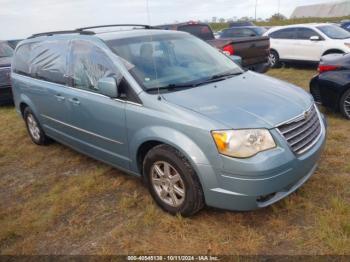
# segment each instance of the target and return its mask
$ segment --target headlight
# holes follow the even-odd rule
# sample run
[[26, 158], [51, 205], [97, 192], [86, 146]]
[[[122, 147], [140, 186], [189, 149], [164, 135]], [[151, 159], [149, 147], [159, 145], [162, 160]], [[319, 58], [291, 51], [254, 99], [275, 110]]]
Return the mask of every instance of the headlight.
[[212, 135], [216, 144], [218, 151], [222, 154], [227, 156], [241, 158], [245, 158], [253, 156], [259, 152], [274, 148], [276, 145], [269, 131], [265, 129], [245, 129], [243, 130], [232, 130], [216, 131], [212, 131]]
[[350, 48], [350, 43], [344, 43], [344, 44], [346, 47]]

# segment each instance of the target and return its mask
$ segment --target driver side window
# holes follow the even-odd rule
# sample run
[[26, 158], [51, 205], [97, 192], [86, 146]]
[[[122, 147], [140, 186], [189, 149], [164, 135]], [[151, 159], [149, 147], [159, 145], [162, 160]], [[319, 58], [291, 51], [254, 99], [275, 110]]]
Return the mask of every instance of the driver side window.
[[117, 70], [110, 59], [101, 49], [89, 42], [80, 40], [78, 40], [73, 42], [71, 60], [71, 71], [73, 79], [73, 87], [85, 90], [94, 92], [99, 93], [97, 84], [100, 79], [104, 77], [113, 77], [117, 80]]

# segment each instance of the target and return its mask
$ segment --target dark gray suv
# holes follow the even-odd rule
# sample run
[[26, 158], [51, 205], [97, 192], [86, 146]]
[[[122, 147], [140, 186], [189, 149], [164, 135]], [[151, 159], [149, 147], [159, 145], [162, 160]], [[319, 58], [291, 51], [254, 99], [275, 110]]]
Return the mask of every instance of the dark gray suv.
[[11, 65], [11, 61], [13, 54], [13, 49], [6, 43], [8, 42], [0, 41], [0, 104], [5, 104], [12, 103], [13, 100], [12, 96], [11, 87], [10, 77]]

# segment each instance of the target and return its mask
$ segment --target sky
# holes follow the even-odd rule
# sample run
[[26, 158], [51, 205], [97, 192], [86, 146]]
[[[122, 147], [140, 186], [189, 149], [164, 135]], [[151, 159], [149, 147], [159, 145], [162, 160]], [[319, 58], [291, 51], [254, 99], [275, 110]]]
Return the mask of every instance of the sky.
[[34, 33], [57, 30], [64, 30], [93, 25], [127, 23], [136, 23], [158, 25], [156, 24], [172, 23], [176, 21], [203, 20], [207, 19], [211, 20], [212, 17], [225, 18], [239, 18], [245, 16], [254, 17], [256, 1], [257, 1], [257, 17], [263, 18], [267, 18], [278, 11], [280, 5], [279, 12], [289, 17], [296, 6], [328, 2], [336, 2], [340, 0], [222, 0], [123, 0], [7, 0], [0, 0], [0, 39], [4, 40], [9, 39], [25, 38]]

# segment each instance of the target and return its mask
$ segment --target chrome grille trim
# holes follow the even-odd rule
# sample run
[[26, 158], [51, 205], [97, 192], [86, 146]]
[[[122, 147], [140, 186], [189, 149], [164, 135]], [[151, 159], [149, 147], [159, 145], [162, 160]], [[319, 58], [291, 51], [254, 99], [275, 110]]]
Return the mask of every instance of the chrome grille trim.
[[321, 120], [319, 114], [315, 105], [311, 105], [313, 106], [303, 114], [304, 117], [299, 116], [287, 122], [276, 127], [280, 133], [286, 140], [289, 146], [294, 153], [299, 155], [305, 152], [313, 146], [317, 142], [321, 135], [322, 131]]

